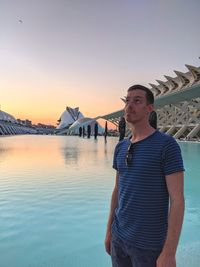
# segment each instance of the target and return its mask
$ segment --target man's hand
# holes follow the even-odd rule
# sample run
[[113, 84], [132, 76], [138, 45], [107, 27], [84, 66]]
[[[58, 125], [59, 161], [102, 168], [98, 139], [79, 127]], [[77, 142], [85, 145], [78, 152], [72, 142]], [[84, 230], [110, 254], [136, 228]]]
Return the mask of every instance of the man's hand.
[[105, 249], [108, 254], [111, 255], [111, 235], [110, 231], [107, 231], [105, 239], [105, 243], [104, 241], [105, 245]]
[[156, 263], [156, 267], [176, 267], [176, 262], [175, 255], [170, 255], [163, 252], [161, 252], [160, 256], [158, 258]]

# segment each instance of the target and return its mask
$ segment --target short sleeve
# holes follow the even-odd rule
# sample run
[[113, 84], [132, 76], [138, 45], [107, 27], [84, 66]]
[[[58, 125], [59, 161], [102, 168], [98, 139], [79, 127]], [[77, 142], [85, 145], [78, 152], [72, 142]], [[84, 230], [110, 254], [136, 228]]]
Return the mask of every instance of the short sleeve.
[[170, 137], [170, 138], [166, 143], [164, 147], [162, 155], [163, 169], [165, 175], [169, 175], [176, 172], [183, 171], [184, 171], [183, 161], [181, 153], [181, 150], [178, 144], [174, 138], [172, 137]]

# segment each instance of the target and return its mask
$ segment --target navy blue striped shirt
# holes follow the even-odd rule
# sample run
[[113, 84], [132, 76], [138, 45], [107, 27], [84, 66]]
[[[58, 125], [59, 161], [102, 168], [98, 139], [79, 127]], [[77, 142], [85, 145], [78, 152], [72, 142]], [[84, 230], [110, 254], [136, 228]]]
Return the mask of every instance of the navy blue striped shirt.
[[168, 222], [168, 216], [169, 196], [166, 184], [165, 176], [180, 171], [184, 171], [183, 162], [179, 145], [173, 137], [158, 131], [156, 131], [146, 138], [133, 144], [131, 166], [127, 167], [125, 161], [127, 150], [131, 142], [128, 138], [118, 143], [114, 153], [113, 168], [116, 169], [119, 175], [118, 194], [118, 207], [116, 208], [112, 227], [112, 232], [126, 242], [138, 248], [151, 249], [161, 249], [166, 238]]

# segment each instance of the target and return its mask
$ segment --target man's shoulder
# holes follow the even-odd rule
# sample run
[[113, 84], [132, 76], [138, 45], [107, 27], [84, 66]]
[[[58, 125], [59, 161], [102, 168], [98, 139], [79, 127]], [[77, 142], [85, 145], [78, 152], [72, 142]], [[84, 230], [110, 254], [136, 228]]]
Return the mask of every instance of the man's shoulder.
[[127, 146], [128, 143], [130, 143], [130, 139], [128, 138], [126, 138], [118, 142], [115, 148], [116, 151], [117, 149], [117, 151]]
[[159, 144], [163, 151], [164, 154], [165, 152], [169, 151], [169, 154], [176, 153], [174, 152], [179, 153], [181, 152], [180, 147], [180, 146], [177, 141], [174, 137], [168, 134], [164, 133], [158, 131], [158, 134], [159, 138], [157, 138], [158, 140], [157, 144]]
[[166, 141], [166, 143], [171, 142], [176, 142], [175, 138], [172, 136], [166, 133], [161, 132], [158, 130], [157, 129], [156, 136], [155, 137], [159, 139], [165, 143]]
[[116, 146], [122, 146], [128, 143], [130, 143], [130, 138], [126, 138], [118, 142]]

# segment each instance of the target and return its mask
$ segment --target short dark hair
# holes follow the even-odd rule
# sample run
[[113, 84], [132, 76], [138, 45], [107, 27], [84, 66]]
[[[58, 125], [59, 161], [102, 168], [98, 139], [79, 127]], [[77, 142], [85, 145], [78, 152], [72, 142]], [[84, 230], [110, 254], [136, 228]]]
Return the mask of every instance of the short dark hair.
[[135, 90], [141, 90], [146, 92], [146, 99], [148, 104], [153, 104], [154, 102], [154, 96], [151, 90], [148, 88], [142, 85], [138, 84], [132, 86], [126, 91], [129, 92]]

